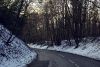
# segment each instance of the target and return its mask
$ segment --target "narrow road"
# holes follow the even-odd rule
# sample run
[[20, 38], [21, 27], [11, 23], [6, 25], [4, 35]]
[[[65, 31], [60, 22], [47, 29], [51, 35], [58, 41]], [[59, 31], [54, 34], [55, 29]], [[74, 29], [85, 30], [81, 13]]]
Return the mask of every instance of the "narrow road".
[[34, 64], [32, 64], [28, 67], [100, 67], [100, 61], [99, 61], [85, 57], [73, 54], [60, 52], [54, 51], [45, 50], [41, 50], [35, 49], [35, 50], [38, 54], [38, 61]]

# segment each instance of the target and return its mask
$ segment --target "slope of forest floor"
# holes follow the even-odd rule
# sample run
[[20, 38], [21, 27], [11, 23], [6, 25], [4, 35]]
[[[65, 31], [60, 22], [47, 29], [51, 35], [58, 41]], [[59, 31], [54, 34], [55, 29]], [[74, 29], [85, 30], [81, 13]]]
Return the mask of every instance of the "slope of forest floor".
[[9, 38], [11, 35], [10, 36], [11, 33], [5, 28], [1, 25], [0, 26], [0, 67], [25, 67], [27, 63], [28, 64], [32, 62], [30, 61], [33, 61], [36, 57], [37, 54], [33, 51], [33, 52], [30, 51], [28, 47], [26, 47], [24, 42], [17, 38], [13, 35], [12, 36], [10, 40], [12, 42], [6, 43], [6, 42]]
[[29, 47], [34, 48], [41, 49], [54, 50], [58, 51], [67, 52], [75, 54], [84, 56], [98, 60], [100, 60], [100, 37], [96, 38], [96, 39], [92, 37], [88, 37], [90, 38], [84, 38], [82, 42], [79, 43], [79, 47], [75, 49], [75, 44], [74, 40], [70, 41], [72, 42], [72, 46], [69, 46], [68, 42], [65, 41], [67, 40], [63, 41], [62, 40], [62, 45], [58, 46], [55, 46], [55, 45], [51, 47], [43, 44], [42, 45], [32, 44], [33, 43], [29, 44], [28, 43]]

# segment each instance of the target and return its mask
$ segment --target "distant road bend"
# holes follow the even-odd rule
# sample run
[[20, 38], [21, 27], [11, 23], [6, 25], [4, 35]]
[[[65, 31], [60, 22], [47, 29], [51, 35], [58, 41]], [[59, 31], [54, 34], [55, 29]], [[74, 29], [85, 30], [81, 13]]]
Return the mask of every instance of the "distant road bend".
[[59, 52], [55, 51], [43, 50], [35, 49], [35, 50], [38, 54], [38, 61], [34, 64], [32, 64], [28, 67], [100, 67], [100, 61], [99, 61], [85, 57], [72, 54], [68, 53]]

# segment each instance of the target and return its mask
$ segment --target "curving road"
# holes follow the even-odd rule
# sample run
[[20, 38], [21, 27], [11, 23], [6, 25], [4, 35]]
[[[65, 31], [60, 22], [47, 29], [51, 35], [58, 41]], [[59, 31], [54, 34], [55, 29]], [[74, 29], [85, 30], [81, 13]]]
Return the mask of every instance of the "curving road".
[[38, 61], [34, 64], [32, 64], [28, 67], [100, 67], [100, 61], [99, 61], [85, 57], [73, 54], [60, 52], [45, 50], [41, 50], [35, 49], [35, 50], [38, 54]]

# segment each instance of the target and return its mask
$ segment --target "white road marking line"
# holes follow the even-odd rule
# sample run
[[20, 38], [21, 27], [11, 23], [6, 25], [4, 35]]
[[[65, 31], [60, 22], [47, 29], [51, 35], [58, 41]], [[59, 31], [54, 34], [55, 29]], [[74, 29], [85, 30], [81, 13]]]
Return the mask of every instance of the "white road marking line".
[[61, 54], [59, 54], [60, 56], [64, 58], [65, 57]]
[[76, 67], [80, 67], [80, 66], [70, 59], [69, 58], [69, 62], [70, 62], [76, 66]]
[[74, 65], [77, 67], [79, 67], [79, 65], [77, 64]]
[[69, 59], [70, 62], [74, 64], [76, 62], [73, 62], [73, 61]]
[[[79, 65], [75, 63], [75, 62], [70, 59], [68, 60], [77, 67], [79, 67]], [[64, 58], [65, 57], [61, 54], [59, 54], [60, 56]]]

